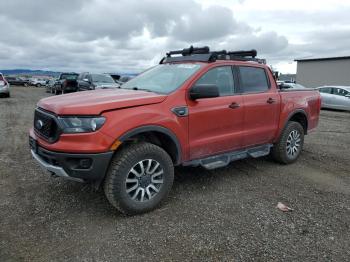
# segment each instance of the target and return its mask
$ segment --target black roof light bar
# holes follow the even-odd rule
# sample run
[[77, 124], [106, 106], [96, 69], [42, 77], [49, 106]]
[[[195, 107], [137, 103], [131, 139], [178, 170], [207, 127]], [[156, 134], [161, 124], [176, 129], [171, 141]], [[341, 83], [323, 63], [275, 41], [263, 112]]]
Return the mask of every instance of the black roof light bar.
[[228, 51], [224, 50], [218, 51], [210, 51], [209, 46], [199, 47], [195, 47], [191, 46], [185, 49], [172, 51], [168, 52], [164, 58], [160, 62], [160, 64], [172, 62], [190, 61], [205, 62], [213, 62], [217, 60], [229, 60], [248, 61], [252, 61], [260, 63], [266, 63], [265, 59], [256, 58], [257, 54], [257, 50], [239, 51]]

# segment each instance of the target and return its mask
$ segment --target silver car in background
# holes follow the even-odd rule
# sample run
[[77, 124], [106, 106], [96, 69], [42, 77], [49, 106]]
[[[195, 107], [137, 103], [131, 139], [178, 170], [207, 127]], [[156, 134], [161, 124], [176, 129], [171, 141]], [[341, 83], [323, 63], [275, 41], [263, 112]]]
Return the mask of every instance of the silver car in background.
[[322, 108], [326, 108], [344, 110], [349, 110], [350, 112], [350, 86], [324, 86], [320, 87], [317, 88], [320, 92], [322, 100]]
[[0, 97], [6, 96], [4, 97], [10, 97], [10, 85], [3, 75], [4, 74], [0, 73]]
[[282, 89], [305, 89], [306, 87], [300, 84], [284, 81], [278, 80], [276, 82], [279, 88]]

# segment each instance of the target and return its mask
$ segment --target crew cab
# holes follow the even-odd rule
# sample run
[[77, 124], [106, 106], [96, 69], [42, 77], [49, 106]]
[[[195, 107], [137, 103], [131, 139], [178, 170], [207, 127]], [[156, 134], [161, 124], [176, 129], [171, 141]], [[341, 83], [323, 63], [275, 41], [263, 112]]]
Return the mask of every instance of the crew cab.
[[209, 47], [191, 48], [170, 52], [161, 60], [159, 65], [147, 70], [117, 89], [96, 90], [46, 98], [39, 101], [35, 111], [34, 126], [30, 131], [31, 154], [43, 168], [58, 176], [82, 182], [92, 182], [96, 187], [103, 186], [107, 198], [114, 207], [127, 214], [136, 214], [149, 211], [157, 207], [166, 197], [171, 189], [174, 177], [174, 166], [201, 166], [207, 169], [213, 169], [226, 166], [232, 161], [249, 157], [255, 158], [271, 154], [276, 161], [283, 164], [290, 164], [297, 160], [303, 148], [304, 136], [316, 127], [318, 123], [321, 102], [319, 92], [312, 89], [298, 90], [279, 90], [269, 67], [264, 64], [264, 60], [256, 58], [256, 51], [210, 51]]
[[78, 84], [77, 79], [79, 74], [75, 73], [61, 73], [58, 80], [55, 83], [53, 88], [56, 95], [61, 94], [69, 93], [72, 92], [76, 92], [78, 88]]

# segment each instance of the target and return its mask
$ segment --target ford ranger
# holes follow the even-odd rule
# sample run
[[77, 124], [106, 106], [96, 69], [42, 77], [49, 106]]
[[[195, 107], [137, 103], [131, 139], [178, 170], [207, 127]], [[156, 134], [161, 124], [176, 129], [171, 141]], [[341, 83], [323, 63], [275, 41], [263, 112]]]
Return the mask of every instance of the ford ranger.
[[224, 167], [232, 161], [250, 157], [256, 158], [270, 154], [278, 163], [289, 164], [297, 160], [303, 148], [304, 136], [318, 125], [321, 101], [319, 92], [312, 89], [296, 90], [291, 89], [280, 90], [269, 67], [264, 64], [264, 60], [256, 58], [256, 51], [210, 51], [208, 47], [198, 48], [190, 48], [170, 52], [161, 60], [159, 65], [147, 70], [117, 89], [97, 90], [46, 98], [39, 101], [34, 115], [34, 126], [30, 131], [29, 141], [32, 155], [42, 167], [57, 176], [81, 182], [92, 182], [96, 187], [103, 186], [106, 197], [113, 206], [127, 214], [136, 214], [146, 212], [155, 208], [165, 199], [172, 187], [174, 176], [174, 166], [201, 166], [207, 169]]

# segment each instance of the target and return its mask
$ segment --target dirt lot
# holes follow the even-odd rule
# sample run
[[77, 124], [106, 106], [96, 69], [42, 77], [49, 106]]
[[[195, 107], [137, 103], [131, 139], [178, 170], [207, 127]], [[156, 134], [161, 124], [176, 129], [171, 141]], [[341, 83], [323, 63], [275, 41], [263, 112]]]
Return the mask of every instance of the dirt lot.
[[[102, 192], [93, 192], [88, 185], [52, 178], [41, 170], [31, 157], [28, 146], [28, 130], [31, 125], [36, 101], [47, 95], [43, 89], [33, 88], [13, 87], [11, 99], [0, 99], [0, 261], [76, 261], [167, 260], [177, 260], [294, 261], [350, 261], [350, 112], [322, 111], [319, 129], [306, 137], [304, 151], [298, 162], [292, 165], [284, 166], [274, 163], [267, 158], [245, 160], [232, 163], [229, 167], [209, 172], [203, 169], [181, 168], [176, 170], [176, 180], [170, 197], [160, 209], [141, 216], [125, 217], [111, 207]], [[280, 200], [295, 210], [285, 214], [275, 208]]]

